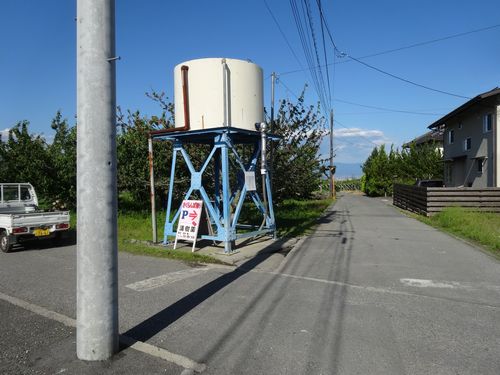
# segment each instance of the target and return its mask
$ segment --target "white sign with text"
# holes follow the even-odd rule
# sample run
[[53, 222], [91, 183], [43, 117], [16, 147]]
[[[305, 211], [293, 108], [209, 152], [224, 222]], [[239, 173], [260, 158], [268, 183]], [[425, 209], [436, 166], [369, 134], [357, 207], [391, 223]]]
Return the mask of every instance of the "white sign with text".
[[174, 245], [174, 249], [176, 249], [178, 239], [179, 240], [191, 241], [193, 242], [192, 253], [194, 250], [197, 238], [199, 227], [202, 212], [203, 204], [203, 200], [183, 200], [181, 207]]

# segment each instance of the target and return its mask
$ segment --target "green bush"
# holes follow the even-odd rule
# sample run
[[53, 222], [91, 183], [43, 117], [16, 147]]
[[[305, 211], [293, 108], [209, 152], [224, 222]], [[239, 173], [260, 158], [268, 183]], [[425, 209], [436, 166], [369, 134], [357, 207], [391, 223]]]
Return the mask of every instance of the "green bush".
[[441, 152], [437, 149], [435, 144], [428, 144], [418, 146], [412, 145], [408, 148], [401, 150], [395, 150], [392, 146], [389, 153], [386, 152], [384, 145], [374, 148], [372, 152], [363, 165], [364, 181], [362, 181], [362, 189], [368, 196], [376, 196], [391, 195], [394, 183], [412, 184], [418, 179], [443, 179], [443, 165]]

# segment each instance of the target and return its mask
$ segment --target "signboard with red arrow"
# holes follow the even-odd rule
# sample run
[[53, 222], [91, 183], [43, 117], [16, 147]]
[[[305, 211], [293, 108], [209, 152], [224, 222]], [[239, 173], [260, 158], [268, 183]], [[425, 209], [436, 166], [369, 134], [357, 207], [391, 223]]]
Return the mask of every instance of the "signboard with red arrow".
[[195, 245], [196, 243], [199, 226], [203, 204], [203, 201], [199, 200], [184, 200], [182, 203], [180, 213], [176, 234], [176, 238], [174, 244], [174, 249], [176, 249], [178, 239], [179, 240], [192, 241], [193, 243], [192, 251], [194, 251]]

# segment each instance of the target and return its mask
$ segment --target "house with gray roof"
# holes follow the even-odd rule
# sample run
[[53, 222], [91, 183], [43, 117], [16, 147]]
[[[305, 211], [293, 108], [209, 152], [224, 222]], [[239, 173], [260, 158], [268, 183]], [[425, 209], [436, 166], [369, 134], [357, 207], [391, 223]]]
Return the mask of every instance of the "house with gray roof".
[[444, 132], [443, 127], [438, 127], [427, 132], [402, 145], [402, 147], [406, 149], [411, 147], [413, 145], [416, 147], [421, 147], [427, 145], [432, 145], [443, 154], [443, 136]]
[[445, 164], [444, 173], [444, 182], [446, 187], [472, 187], [476, 188], [495, 187], [500, 187], [500, 156], [498, 152], [500, 137], [497, 125], [500, 117], [500, 88], [496, 87], [492, 90], [478, 95], [428, 126], [432, 130], [443, 128], [444, 140], [443, 160]]

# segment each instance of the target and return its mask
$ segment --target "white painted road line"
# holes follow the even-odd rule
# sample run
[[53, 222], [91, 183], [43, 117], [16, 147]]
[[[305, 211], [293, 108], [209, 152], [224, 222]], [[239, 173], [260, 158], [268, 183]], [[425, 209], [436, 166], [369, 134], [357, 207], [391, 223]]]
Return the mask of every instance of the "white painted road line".
[[405, 278], [400, 280], [401, 283], [406, 286], [422, 288], [435, 288], [454, 289], [471, 290], [486, 289], [494, 291], [500, 292], [500, 286], [491, 284], [481, 283], [460, 282], [452, 281], [437, 281], [425, 279], [417, 279]]
[[[120, 342], [138, 351], [167, 361], [176, 364], [181, 367], [198, 372], [203, 372], [206, 368], [205, 364], [199, 363], [186, 357], [169, 351], [165, 349], [141, 342], [124, 335], [120, 335]], [[77, 323], [76, 320], [61, 314], [33, 304], [15, 297], [0, 292], [0, 299], [11, 304], [32, 312], [36, 314], [58, 322], [70, 327], [75, 328]]]
[[212, 268], [209, 267], [201, 267], [199, 268], [192, 268], [179, 271], [172, 272], [140, 281], [126, 285], [127, 288], [137, 291], [141, 292], [151, 290], [160, 287], [182, 280], [204, 273]]
[[198, 363], [184, 356], [170, 352], [164, 349], [134, 339], [123, 335], [120, 336], [120, 341], [134, 349], [139, 351], [165, 360], [176, 364], [189, 370], [193, 370], [196, 372], [201, 372], [206, 369], [206, 365]]
[[30, 311], [36, 314], [50, 319], [61, 323], [69, 327], [76, 327], [76, 320], [68, 317], [64, 315], [54, 312], [42, 307], [35, 305], [12, 296], [10, 296], [0, 292], [0, 299], [22, 308], [26, 310]]
[[466, 289], [471, 290], [472, 288], [468, 286], [462, 285], [457, 282], [452, 282], [436, 281], [424, 279], [400, 279], [400, 281], [403, 285], [407, 286], [423, 288], [434, 288], [455, 289], [457, 288], [462, 289]]
[[[500, 309], [500, 306], [480, 302], [461, 300], [450, 298], [415, 293], [387, 288], [374, 287], [352, 284], [336, 281], [288, 274], [275, 272], [253, 270], [249, 272], [273, 275], [283, 277], [325, 284], [335, 285], [348, 288], [370, 292], [386, 294], [397, 295], [419, 298], [423, 298], [437, 300], [445, 300], [457, 303], [480, 306], [493, 309]], [[490, 289], [498, 290], [497, 286], [489, 285]], [[488, 287], [488, 284], [481, 284], [484, 288]]]

